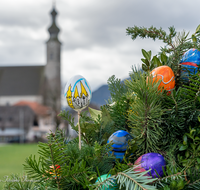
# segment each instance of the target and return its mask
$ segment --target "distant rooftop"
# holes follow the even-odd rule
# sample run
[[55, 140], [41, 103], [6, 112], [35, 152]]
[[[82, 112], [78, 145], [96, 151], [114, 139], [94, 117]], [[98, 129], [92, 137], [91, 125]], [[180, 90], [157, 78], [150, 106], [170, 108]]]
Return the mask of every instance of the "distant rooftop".
[[37, 95], [41, 94], [42, 82], [43, 80], [44, 66], [0, 66], [0, 96], [9, 96], [28, 95]]
[[33, 112], [37, 115], [48, 115], [50, 113], [51, 109], [49, 107], [45, 106], [42, 105], [36, 102], [28, 101], [21, 101], [13, 105], [16, 106], [27, 106], [31, 108]]

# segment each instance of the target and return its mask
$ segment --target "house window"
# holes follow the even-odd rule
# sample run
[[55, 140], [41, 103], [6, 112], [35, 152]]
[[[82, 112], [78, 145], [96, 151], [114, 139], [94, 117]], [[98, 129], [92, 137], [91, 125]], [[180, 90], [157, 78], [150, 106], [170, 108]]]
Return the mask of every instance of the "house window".
[[38, 121], [36, 116], [33, 121], [33, 126], [38, 126]]

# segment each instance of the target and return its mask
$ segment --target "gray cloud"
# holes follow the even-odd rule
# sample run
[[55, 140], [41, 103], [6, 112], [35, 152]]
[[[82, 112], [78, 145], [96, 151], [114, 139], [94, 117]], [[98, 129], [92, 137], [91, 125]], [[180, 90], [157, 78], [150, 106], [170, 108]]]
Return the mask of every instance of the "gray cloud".
[[[125, 40], [126, 36], [126, 28], [129, 26], [134, 26], [134, 25], [150, 27], [152, 25], [166, 29], [170, 26], [175, 26], [179, 30], [185, 29], [190, 30], [193, 26], [193, 30], [198, 24], [197, 19], [194, 19], [196, 12], [191, 8], [194, 8], [191, 2], [185, 1], [181, 1], [181, 6], [179, 2], [173, 1], [145, 1], [111, 1], [111, 3], [107, 3], [104, 1], [95, 1], [91, 2], [88, 6], [81, 7], [72, 7], [75, 8], [71, 10], [69, 6], [65, 11], [61, 9], [61, 14], [67, 15], [64, 18], [71, 18], [71, 22], [78, 22], [78, 23], [69, 34], [68, 30], [63, 31], [63, 40], [67, 42], [64, 48], [68, 49], [73, 48], [91, 48], [91, 46], [102, 46], [111, 47], [120, 45], [121, 42]], [[81, 36], [77, 37], [77, 32]], [[184, 4], [184, 9], [182, 6]], [[191, 12], [188, 14], [186, 13]]]
[[[119, 77], [126, 77], [131, 69], [131, 66], [141, 64], [141, 49], [152, 50], [153, 54], [156, 54], [162, 44], [161, 42], [148, 39], [143, 40], [139, 39], [132, 41], [130, 36], [126, 36], [126, 28], [135, 25], [149, 27], [153, 25], [157, 27], [161, 27], [166, 30], [170, 26], [175, 26], [179, 32], [184, 29], [193, 33], [199, 24], [198, 17], [200, 2], [193, 0], [189, 1], [183, 0], [179, 1], [169, 0], [154, 0], [150, 1], [144, 0], [94, 0], [81, 0], [71, 1], [61, 0], [56, 2], [56, 8], [58, 12], [57, 23], [61, 30], [59, 37], [62, 44], [62, 67], [64, 68], [62, 72], [62, 79], [64, 82], [68, 80], [71, 73], [79, 72], [90, 79], [92, 88], [96, 88], [100, 85], [106, 83], [109, 76], [115, 74]], [[48, 0], [37, 1], [33, 0], [9, 0], [0, 3], [0, 64], [38, 64], [45, 63], [46, 59], [45, 54], [45, 42], [48, 38], [47, 28], [51, 25], [51, 19], [50, 12], [52, 8], [52, 2]], [[77, 66], [75, 71], [72, 65]]]

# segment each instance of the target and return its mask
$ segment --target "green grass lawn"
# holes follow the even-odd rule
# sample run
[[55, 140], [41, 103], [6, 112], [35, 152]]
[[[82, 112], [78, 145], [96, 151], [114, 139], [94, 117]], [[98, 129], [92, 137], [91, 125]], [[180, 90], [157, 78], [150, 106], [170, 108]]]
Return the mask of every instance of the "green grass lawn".
[[23, 164], [25, 163], [25, 159], [31, 155], [36, 155], [36, 158], [38, 158], [38, 148], [37, 144], [8, 144], [6, 145], [0, 145], [0, 189], [2, 189], [4, 183], [2, 182], [5, 180], [4, 176], [8, 176], [12, 174], [19, 174], [23, 175], [25, 172], [23, 168]]

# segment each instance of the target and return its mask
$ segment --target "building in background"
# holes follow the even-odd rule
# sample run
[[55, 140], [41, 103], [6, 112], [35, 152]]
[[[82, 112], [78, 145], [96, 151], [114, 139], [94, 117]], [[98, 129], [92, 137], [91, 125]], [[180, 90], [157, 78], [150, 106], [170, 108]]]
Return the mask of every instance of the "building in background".
[[[31, 126], [29, 126], [29, 130], [24, 131], [25, 133], [26, 139], [28, 139], [30, 141], [42, 141], [46, 140], [46, 134], [50, 131], [54, 131], [55, 129], [55, 123], [54, 119], [55, 113], [51, 108], [40, 104], [36, 102], [22, 101], [21, 101], [12, 106], [13, 107], [17, 107], [20, 109], [25, 106], [31, 108], [32, 112], [33, 112], [32, 117], [33, 118], [31, 124]], [[19, 125], [20, 127], [20, 123], [19, 121]], [[25, 120], [24, 121], [25, 123]]]
[[[52, 123], [55, 127], [56, 123], [56, 115], [60, 112], [61, 108], [61, 84], [60, 65], [61, 44], [58, 38], [58, 34], [60, 30], [56, 24], [56, 17], [57, 13], [54, 5], [51, 13], [52, 23], [48, 30], [50, 35], [49, 39], [46, 43], [46, 64], [43, 66], [14, 66], [0, 67], [0, 139], [7, 139], [11, 140], [17, 137], [21, 137], [25, 138], [27, 137], [32, 138], [31, 135], [35, 136], [41, 136], [45, 131], [45, 129], [47, 133], [52, 127]], [[34, 110], [42, 109], [42, 106], [46, 108], [46, 113], [41, 115]], [[34, 125], [35, 134], [31, 129]], [[35, 105], [37, 108], [33, 109], [31, 105]], [[13, 134], [9, 136], [9, 131]], [[6, 136], [8, 133], [8, 139]], [[38, 127], [38, 130], [35, 128]], [[45, 126], [47, 127], [40, 127]]]
[[44, 141], [46, 138], [46, 133], [50, 131], [48, 130], [54, 131], [55, 129], [55, 125], [53, 119], [54, 113], [50, 107], [44, 106], [36, 102], [25, 101], [21, 101], [16, 104], [12, 106], [6, 105], [8, 106], [0, 106], [0, 142], [24, 142], [28, 140], [30, 142], [40, 141]]
[[24, 141], [26, 137], [25, 136], [31, 129], [34, 119], [34, 113], [32, 109], [30, 107], [26, 106], [19, 106], [21, 107], [15, 106], [0, 106], [0, 142], [17, 142], [15, 141], [21, 142], [19, 141], [23, 142]]

